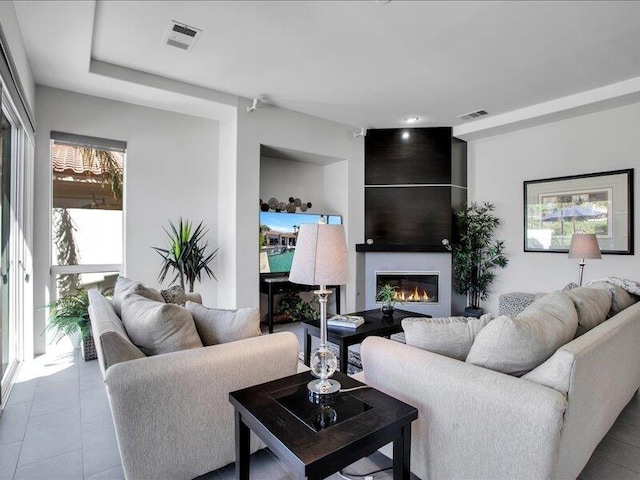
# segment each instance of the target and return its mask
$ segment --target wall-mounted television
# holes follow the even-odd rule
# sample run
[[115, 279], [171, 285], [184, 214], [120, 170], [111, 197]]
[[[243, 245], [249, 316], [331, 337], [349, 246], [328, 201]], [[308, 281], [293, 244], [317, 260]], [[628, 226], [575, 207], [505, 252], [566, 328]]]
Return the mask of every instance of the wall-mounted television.
[[285, 274], [290, 271], [296, 244], [297, 232], [300, 224], [315, 224], [324, 218], [324, 223], [337, 225], [342, 224], [342, 216], [336, 215], [301, 213], [271, 212], [260, 212], [260, 274], [278, 273]]

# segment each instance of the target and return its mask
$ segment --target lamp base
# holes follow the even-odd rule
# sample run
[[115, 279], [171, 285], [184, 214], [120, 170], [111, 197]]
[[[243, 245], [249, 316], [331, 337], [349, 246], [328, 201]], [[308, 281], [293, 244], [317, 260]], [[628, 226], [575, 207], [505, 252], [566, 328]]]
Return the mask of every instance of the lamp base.
[[317, 379], [309, 382], [307, 386], [309, 390], [309, 398], [313, 400], [316, 403], [325, 403], [330, 399], [338, 395], [341, 387], [340, 383], [338, 381], [331, 379], [321, 380], [323, 379]]

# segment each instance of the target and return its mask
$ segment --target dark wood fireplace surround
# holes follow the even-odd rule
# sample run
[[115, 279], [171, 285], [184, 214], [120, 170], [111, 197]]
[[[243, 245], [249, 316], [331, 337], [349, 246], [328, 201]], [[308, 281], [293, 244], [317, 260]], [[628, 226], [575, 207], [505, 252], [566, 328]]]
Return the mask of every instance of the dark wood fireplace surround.
[[369, 129], [365, 138], [365, 243], [355, 245], [358, 252], [444, 252], [443, 239], [454, 240], [456, 236], [455, 225], [455, 213], [462, 208], [467, 199], [467, 142], [452, 137], [452, 127], [434, 127], [430, 128]]

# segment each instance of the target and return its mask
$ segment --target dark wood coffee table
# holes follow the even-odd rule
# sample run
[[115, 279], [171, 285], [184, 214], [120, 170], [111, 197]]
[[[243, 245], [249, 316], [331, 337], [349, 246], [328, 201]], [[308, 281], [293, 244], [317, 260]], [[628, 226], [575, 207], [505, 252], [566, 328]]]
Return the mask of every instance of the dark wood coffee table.
[[[339, 348], [339, 370], [346, 374], [348, 363], [348, 347], [360, 343], [369, 336], [381, 336], [388, 337], [393, 334], [402, 332], [401, 320], [408, 317], [431, 317], [428, 315], [396, 309], [392, 317], [384, 317], [379, 309], [347, 314], [361, 316], [365, 319], [365, 323], [355, 329], [346, 327], [339, 327], [329, 326], [327, 330], [327, 338], [329, 342], [336, 344]], [[302, 322], [305, 330], [304, 339], [304, 363], [309, 366], [311, 347], [311, 336], [320, 337], [320, 320], [309, 322]]]
[[[393, 480], [408, 480], [410, 476], [411, 422], [419, 417], [417, 409], [370, 387], [349, 392], [342, 392], [332, 404], [322, 406], [308, 400], [307, 383], [314, 378], [309, 371], [230, 393], [228, 398], [235, 408], [236, 480], [249, 480], [250, 462], [250, 431], [254, 432], [300, 479], [319, 480], [328, 476], [364, 457], [370, 455], [386, 444], [393, 442]], [[343, 389], [358, 387], [363, 384], [337, 371], [333, 377], [341, 383]]]

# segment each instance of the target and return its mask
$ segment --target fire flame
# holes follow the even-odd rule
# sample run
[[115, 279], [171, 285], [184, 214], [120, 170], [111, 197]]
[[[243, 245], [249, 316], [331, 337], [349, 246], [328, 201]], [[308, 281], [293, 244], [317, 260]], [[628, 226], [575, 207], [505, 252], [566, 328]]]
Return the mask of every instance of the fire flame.
[[400, 291], [395, 293], [395, 300], [401, 302], [429, 302], [430, 298], [426, 291], [423, 290], [421, 294], [418, 290], [417, 285], [412, 293], [405, 293], [404, 291]]

